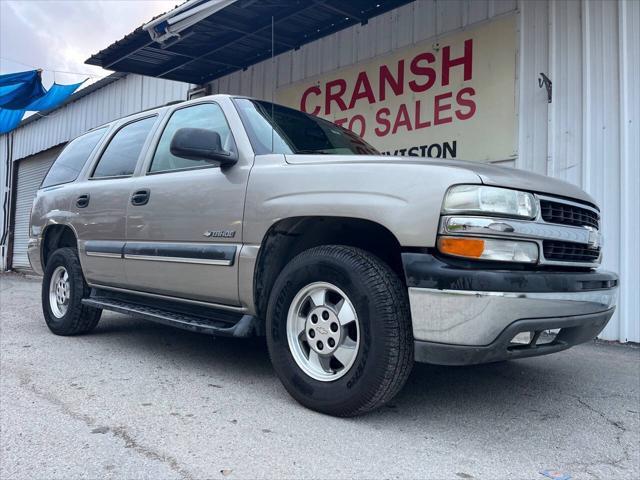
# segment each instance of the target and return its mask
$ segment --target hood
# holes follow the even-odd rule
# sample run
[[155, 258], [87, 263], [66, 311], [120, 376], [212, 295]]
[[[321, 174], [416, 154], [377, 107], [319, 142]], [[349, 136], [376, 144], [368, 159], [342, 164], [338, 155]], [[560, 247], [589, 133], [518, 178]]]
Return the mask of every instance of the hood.
[[436, 163], [448, 165], [453, 167], [462, 168], [472, 171], [480, 177], [483, 183], [487, 185], [507, 187], [515, 189], [547, 194], [575, 199], [595, 205], [597, 205], [595, 199], [579, 187], [564, 181], [550, 177], [510, 167], [502, 167], [485, 163], [465, 161], [447, 160], [436, 161]]
[[286, 155], [286, 162], [292, 164], [314, 164], [321, 163], [325, 164], [346, 163], [378, 163], [413, 164], [443, 166], [469, 171], [475, 173], [483, 184], [570, 198], [597, 205], [594, 199], [579, 187], [561, 180], [510, 167], [501, 167], [485, 163], [468, 161], [433, 159], [418, 157], [405, 157], [362, 155]]

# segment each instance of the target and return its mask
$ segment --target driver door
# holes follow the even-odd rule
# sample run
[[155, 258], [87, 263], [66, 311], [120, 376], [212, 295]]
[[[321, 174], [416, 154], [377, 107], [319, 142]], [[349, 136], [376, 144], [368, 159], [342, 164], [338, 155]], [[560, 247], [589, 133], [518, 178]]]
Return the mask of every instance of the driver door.
[[124, 254], [127, 282], [132, 289], [174, 297], [231, 305], [238, 305], [238, 271], [237, 258], [242, 240], [242, 223], [246, 185], [251, 165], [249, 159], [241, 156], [236, 164], [223, 169], [216, 165], [202, 160], [191, 160], [177, 157], [170, 152], [171, 141], [176, 131], [182, 128], [198, 128], [212, 130], [219, 134], [224, 150], [237, 152], [234, 140], [222, 108], [213, 101], [178, 108], [169, 116], [145, 173], [133, 179], [127, 210], [126, 242]]

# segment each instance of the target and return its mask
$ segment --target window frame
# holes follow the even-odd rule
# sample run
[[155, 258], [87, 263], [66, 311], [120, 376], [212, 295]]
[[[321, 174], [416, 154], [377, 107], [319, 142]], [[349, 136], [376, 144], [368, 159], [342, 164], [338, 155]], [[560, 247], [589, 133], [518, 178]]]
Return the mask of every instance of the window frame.
[[174, 169], [157, 171], [153, 172], [151, 170], [155, 156], [161, 140], [171, 119], [175, 113], [182, 110], [203, 105], [214, 105], [219, 108], [228, 127], [235, 150], [239, 156], [238, 148], [234, 133], [224, 108], [217, 101], [207, 100], [197, 102], [184, 105], [184, 104], [178, 106], [171, 111], [167, 113], [166, 118], [162, 123], [158, 130], [159, 130], [152, 153], [148, 161], [144, 175], [146, 176], [168, 174], [196, 170], [215, 168], [220, 168], [220, 165], [213, 164], [207, 165], [199, 165], [191, 167], [186, 167]]
[[[92, 164], [95, 153], [100, 150], [104, 141], [109, 136], [110, 124], [106, 124], [91, 129], [74, 138], [67, 143], [60, 152], [54, 161], [49, 167], [40, 184], [38, 189], [47, 189], [77, 182], [82, 176], [87, 167]], [[100, 130], [104, 129], [105, 131], [102, 136], [94, 146], [85, 160], [83, 165], [76, 176], [73, 180], [61, 182], [45, 186], [43, 186], [44, 182], [58, 160], [58, 158], [66, 149], [71, 143], [85, 136]]]
[[[101, 149], [95, 160], [87, 179], [87, 180], [92, 181], [107, 180], [129, 178], [134, 177], [141, 160], [145, 158], [145, 147], [152, 138], [157, 125], [158, 117], [160, 116], [159, 112], [154, 113], [154, 114], [133, 118], [119, 126], [112, 132]], [[156, 119], [148, 133], [143, 144], [132, 173], [127, 175], [119, 175], [96, 177], [94, 176], [98, 166], [104, 154], [115, 137], [119, 132], [128, 126], [137, 122], [146, 120], [155, 117]]]

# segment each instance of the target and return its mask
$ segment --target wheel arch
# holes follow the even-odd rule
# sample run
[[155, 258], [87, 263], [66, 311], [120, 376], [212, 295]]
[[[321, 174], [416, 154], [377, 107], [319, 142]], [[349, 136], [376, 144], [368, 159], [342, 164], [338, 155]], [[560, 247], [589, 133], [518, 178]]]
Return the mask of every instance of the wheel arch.
[[74, 229], [69, 225], [65, 224], [51, 223], [45, 227], [42, 233], [41, 248], [41, 253], [42, 269], [46, 268], [47, 262], [54, 251], [60, 248], [68, 247], [78, 249], [78, 238]]
[[262, 239], [254, 270], [253, 285], [254, 306], [258, 317], [264, 319], [272, 287], [278, 275], [290, 260], [303, 251], [322, 245], [342, 245], [360, 248], [378, 257], [390, 267], [404, 283], [404, 273], [401, 256], [401, 245], [397, 237], [386, 227], [379, 223], [363, 218], [334, 216], [298, 216], [281, 219], [270, 227]]

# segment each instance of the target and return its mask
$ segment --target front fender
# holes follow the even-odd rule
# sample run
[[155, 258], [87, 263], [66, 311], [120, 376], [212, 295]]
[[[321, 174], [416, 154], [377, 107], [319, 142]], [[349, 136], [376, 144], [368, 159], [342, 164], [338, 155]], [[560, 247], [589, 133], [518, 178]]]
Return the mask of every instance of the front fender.
[[265, 234], [274, 223], [285, 218], [311, 216], [328, 216], [356, 218], [371, 221], [382, 225], [395, 235], [402, 247], [431, 247], [435, 245], [441, 207], [445, 192], [451, 185], [463, 183], [481, 183], [479, 177], [471, 172], [451, 167], [416, 163], [349, 162], [332, 164], [319, 163], [307, 164], [287, 164], [282, 155], [270, 155], [257, 158], [251, 173], [247, 193], [243, 237], [246, 244], [260, 244]]

